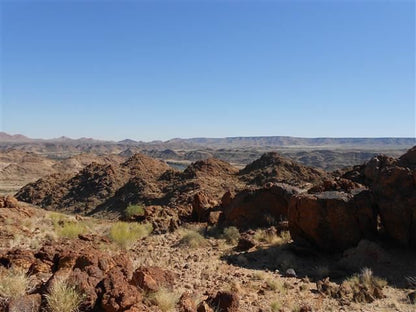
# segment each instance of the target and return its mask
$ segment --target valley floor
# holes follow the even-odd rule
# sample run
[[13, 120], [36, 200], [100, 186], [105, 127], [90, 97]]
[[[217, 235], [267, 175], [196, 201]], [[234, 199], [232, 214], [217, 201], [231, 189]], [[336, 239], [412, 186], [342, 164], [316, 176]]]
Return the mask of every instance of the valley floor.
[[[239, 311], [408, 311], [416, 311], [416, 305], [410, 303], [408, 296], [413, 290], [406, 288], [404, 276], [416, 273], [416, 254], [410, 252], [398, 254], [393, 250], [376, 249], [384, 260], [377, 259], [371, 264], [375, 275], [380, 274], [387, 283], [383, 288], [381, 297], [371, 302], [355, 302], [342, 297], [327, 295], [322, 289], [318, 290], [316, 281], [322, 280], [327, 276], [338, 283], [330, 287], [336, 287], [353, 273], [353, 262], [359, 259], [363, 260], [363, 265], [367, 265], [365, 255], [350, 253], [350, 257], [322, 255], [294, 248], [288, 234], [262, 230], [253, 231], [249, 233], [255, 243], [254, 247], [246, 251], [235, 251], [239, 235], [236, 231], [212, 228], [208, 229], [202, 224], [191, 224], [180, 228], [174, 232], [156, 235], [143, 233], [138, 237], [125, 241], [115, 238], [113, 231], [115, 222], [82, 217], [68, 216], [43, 210], [20, 202], [18, 208], [0, 208], [0, 282], [5, 280], [1, 277], [7, 270], [7, 266], [14, 263], [18, 266], [20, 262], [10, 255], [10, 251], [19, 249], [35, 255], [44, 245], [53, 246], [82, 245], [89, 241], [98, 251], [115, 257], [119, 254], [127, 255], [133, 263], [133, 268], [159, 267], [172, 272], [175, 277], [170, 288], [171, 305], [163, 305], [145, 292], [142, 301], [148, 311], [187, 311], [176, 303], [182, 294], [188, 293], [194, 304], [199, 304], [212, 294], [221, 291], [230, 291], [239, 297]], [[38, 283], [47, 284], [54, 272], [44, 276], [28, 271]], [[287, 269], [294, 269], [298, 277], [288, 277]], [[362, 268], [360, 263], [355, 266], [358, 274]], [[31, 290], [46, 295], [38, 285], [37, 290]], [[367, 250], [372, 248], [369, 244]]]

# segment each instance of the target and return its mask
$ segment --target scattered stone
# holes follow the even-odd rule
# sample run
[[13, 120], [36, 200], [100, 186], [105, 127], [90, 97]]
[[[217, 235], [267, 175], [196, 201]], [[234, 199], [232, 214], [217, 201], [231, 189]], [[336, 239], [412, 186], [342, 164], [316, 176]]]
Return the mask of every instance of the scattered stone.
[[297, 275], [294, 269], [292, 268], [290, 268], [286, 270], [285, 275], [288, 277], [297, 277]]

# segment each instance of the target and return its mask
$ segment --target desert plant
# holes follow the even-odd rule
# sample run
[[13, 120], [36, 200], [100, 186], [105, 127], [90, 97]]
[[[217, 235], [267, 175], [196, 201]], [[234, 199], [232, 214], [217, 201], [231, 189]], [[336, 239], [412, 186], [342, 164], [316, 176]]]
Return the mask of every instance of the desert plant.
[[4, 269], [0, 270], [0, 298], [3, 300], [9, 300], [18, 298], [23, 296], [30, 291], [31, 285], [31, 279], [24, 271], [19, 269], [12, 268], [10, 269]]
[[164, 312], [171, 311], [175, 308], [177, 302], [178, 302], [179, 298], [178, 294], [175, 293], [164, 288], [160, 288], [157, 292], [151, 294], [151, 298], [154, 303]]
[[69, 285], [66, 280], [62, 279], [57, 279], [52, 285], [50, 289], [48, 294], [45, 295], [46, 300], [48, 309], [51, 312], [75, 312], [79, 311], [79, 307], [83, 299], [83, 297], [79, 291], [73, 285]]
[[236, 244], [238, 241], [240, 237], [240, 233], [238, 229], [236, 227], [232, 226], [224, 229], [223, 233], [223, 237], [224, 237], [227, 243], [232, 244]]
[[148, 223], [143, 224], [132, 222], [134, 223], [121, 222], [117, 222], [111, 226], [109, 236], [112, 241], [116, 243], [123, 248], [128, 248], [138, 240], [150, 234], [153, 230], [152, 225]]
[[255, 271], [252, 276], [253, 279], [256, 280], [264, 280], [266, 276], [266, 274], [262, 271]]
[[281, 304], [279, 302], [275, 301], [273, 301], [272, 303], [271, 301], [270, 307], [272, 312], [276, 312], [281, 310]]
[[382, 291], [383, 287], [387, 285], [387, 283], [384, 279], [374, 276], [372, 270], [368, 268], [363, 268], [360, 274], [356, 274], [352, 276], [343, 282], [343, 285], [350, 288], [352, 295], [352, 299], [356, 302], [371, 302], [378, 298], [382, 298], [383, 296]]
[[139, 205], [129, 205], [125, 210], [125, 215], [127, 218], [131, 218], [137, 216], [143, 216], [145, 212], [143, 206]]
[[184, 231], [181, 239], [178, 245], [194, 248], [200, 247], [206, 245], [206, 240], [199, 232], [192, 230], [189, 229]]
[[64, 222], [62, 225], [56, 228], [56, 233], [57, 231], [58, 236], [68, 238], [77, 238], [79, 234], [83, 234], [87, 232], [87, 228], [84, 224], [77, 222]]
[[361, 271], [360, 276], [359, 274], [359, 279], [362, 284], [368, 287], [379, 287], [381, 288], [387, 285], [387, 281], [379, 277], [374, 276], [373, 271], [369, 268], [364, 267]]
[[266, 282], [267, 285], [270, 290], [277, 291], [280, 293], [285, 293], [285, 288], [281, 281], [274, 279], [268, 279]]

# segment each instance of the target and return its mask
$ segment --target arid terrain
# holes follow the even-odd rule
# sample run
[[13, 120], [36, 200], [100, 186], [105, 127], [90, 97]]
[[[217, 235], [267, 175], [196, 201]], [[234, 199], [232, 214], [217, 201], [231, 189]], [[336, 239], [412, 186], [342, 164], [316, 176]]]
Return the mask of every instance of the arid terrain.
[[0, 155], [0, 254], [0, 311], [106, 311], [180, 311], [184, 312], [235, 311], [416, 311], [416, 146], [406, 146], [413, 141], [380, 139], [371, 148], [360, 149], [358, 145], [370, 142], [322, 140], [309, 142], [289, 138], [253, 140], [243, 138], [219, 141], [203, 139], [177, 140], [155, 143], [126, 142], [108, 143], [87, 139], [77, 142], [64, 138], [52, 143], [4, 135]]

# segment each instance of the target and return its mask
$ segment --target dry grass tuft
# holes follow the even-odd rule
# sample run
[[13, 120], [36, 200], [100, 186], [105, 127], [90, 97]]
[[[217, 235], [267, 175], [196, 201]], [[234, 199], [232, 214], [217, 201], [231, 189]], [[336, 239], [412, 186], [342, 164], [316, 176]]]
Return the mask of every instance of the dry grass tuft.
[[230, 244], [234, 245], [237, 244], [240, 237], [240, 233], [238, 229], [236, 227], [232, 226], [224, 229], [223, 234], [223, 236], [227, 243]]
[[206, 239], [198, 232], [193, 230], [187, 229], [186, 229], [182, 231], [182, 237], [179, 243], [179, 245], [192, 248], [196, 248], [201, 247], [206, 245], [207, 243]]
[[7, 301], [9, 300], [18, 298], [23, 296], [30, 291], [32, 279], [22, 270], [13, 268], [9, 269], [0, 269], [0, 298]]
[[282, 307], [281, 303], [280, 303], [277, 301], [273, 301], [272, 303], [271, 301], [270, 307], [271, 311], [274, 312], [280, 311]]
[[52, 286], [48, 294], [45, 296], [47, 303], [48, 310], [51, 312], [79, 312], [79, 307], [82, 301], [83, 297], [75, 287], [75, 286], [70, 285], [63, 279], [58, 279]]
[[129, 248], [138, 240], [149, 235], [153, 229], [151, 224], [147, 223], [143, 224], [132, 222], [133, 223], [121, 222], [117, 222], [111, 226], [109, 236], [112, 241], [116, 243], [123, 248]]
[[160, 288], [157, 292], [151, 294], [151, 299], [160, 309], [163, 312], [173, 311], [174, 310], [176, 305], [179, 300], [179, 295], [176, 293], [168, 290], [164, 288]]

